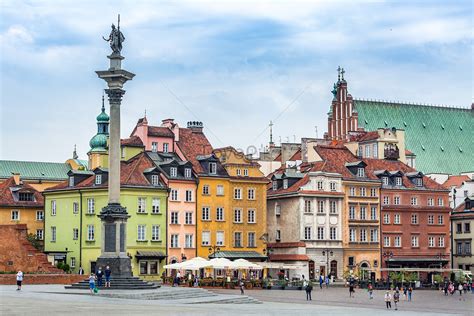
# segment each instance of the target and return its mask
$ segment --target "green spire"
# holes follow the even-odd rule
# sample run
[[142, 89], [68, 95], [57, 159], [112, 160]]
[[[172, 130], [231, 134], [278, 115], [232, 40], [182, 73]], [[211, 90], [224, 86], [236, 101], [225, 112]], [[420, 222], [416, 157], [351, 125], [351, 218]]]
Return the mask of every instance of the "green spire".
[[107, 147], [107, 142], [109, 133], [108, 129], [109, 121], [109, 116], [105, 113], [104, 96], [103, 94], [102, 99], [102, 104], [101, 113], [97, 117], [97, 123], [98, 127], [96, 135], [92, 137], [89, 143], [91, 150], [91, 152], [96, 151], [105, 151]]

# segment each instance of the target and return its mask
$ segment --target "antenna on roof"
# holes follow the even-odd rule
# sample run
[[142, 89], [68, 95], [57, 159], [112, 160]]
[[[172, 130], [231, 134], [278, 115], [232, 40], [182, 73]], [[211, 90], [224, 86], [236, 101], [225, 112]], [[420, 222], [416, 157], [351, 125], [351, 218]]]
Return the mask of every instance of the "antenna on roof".
[[145, 119], [147, 115], [147, 111], [145, 107], [144, 113], [144, 117]]
[[315, 129], [315, 133], [317, 139], [318, 137], [318, 127], [316, 124]]
[[74, 144], [74, 148], [72, 158], [74, 159], [78, 159], [78, 157], [76, 149], [76, 144]]

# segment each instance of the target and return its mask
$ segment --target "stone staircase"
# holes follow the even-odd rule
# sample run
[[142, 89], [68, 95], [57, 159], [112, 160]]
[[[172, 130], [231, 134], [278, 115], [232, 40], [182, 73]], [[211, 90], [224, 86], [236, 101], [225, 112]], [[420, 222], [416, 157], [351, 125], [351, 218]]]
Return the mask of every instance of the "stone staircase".
[[[112, 277], [111, 282], [111, 288], [106, 288], [103, 286], [99, 288], [100, 291], [104, 290], [108, 291], [109, 290], [139, 290], [156, 289], [160, 287], [158, 284], [151, 282], [144, 281], [137, 277]], [[74, 284], [65, 286], [65, 289], [89, 289], [89, 283], [88, 279], [84, 279], [84, 280]], [[104, 277], [103, 282], [105, 286], [105, 279]]]

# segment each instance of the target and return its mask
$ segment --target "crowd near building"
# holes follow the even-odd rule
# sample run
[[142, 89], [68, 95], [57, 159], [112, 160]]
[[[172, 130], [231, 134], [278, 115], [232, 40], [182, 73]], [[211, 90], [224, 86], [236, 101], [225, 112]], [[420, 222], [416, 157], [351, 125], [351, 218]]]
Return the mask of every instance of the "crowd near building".
[[[456, 269], [474, 271], [472, 252], [474, 209], [474, 108], [458, 108], [355, 99], [349, 92], [342, 68], [333, 89], [333, 99], [328, 111], [328, 129], [323, 138], [302, 138], [300, 142], [274, 144], [271, 123], [269, 145], [256, 157], [242, 153], [232, 147], [214, 148], [205, 135], [203, 122], [191, 121], [184, 128], [172, 119], [152, 120], [145, 116], [140, 118], [128, 137], [121, 140], [120, 202], [129, 213], [126, 235], [127, 254], [132, 261], [132, 274], [147, 279], [160, 279], [166, 264], [182, 262], [194, 257], [240, 259], [262, 262], [291, 278], [304, 275], [314, 279], [321, 275], [341, 280], [352, 274], [371, 280], [386, 278], [389, 272], [400, 268], [418, 268], [428, 280], [438, 270]], [[104, 237], [99, 212], [108, 203], [109, 119], [102, 99], [102, 107], [97, 119], [97, 131], [90, 141], [87, 161], [79, 159], [75, 148], [71, 158], [64, 163], [13, 161], [0, 160], [0, 230], [6, 232], [9, 225], [26, 225], [27, 233], [35, 238], [51, 264], [66, 263], [74, 273], [81, 268], [87, 273], [95, 271]]]

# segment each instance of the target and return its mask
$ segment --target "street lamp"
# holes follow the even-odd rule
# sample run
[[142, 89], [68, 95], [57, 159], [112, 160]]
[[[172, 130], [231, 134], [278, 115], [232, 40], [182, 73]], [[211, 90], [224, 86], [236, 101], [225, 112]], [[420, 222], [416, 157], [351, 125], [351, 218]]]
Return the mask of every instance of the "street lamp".
[[326, 275], [329, 276], [329, 256], [333, 257], [333, 251], [329, 249], [326, 249], [322, 251], [322, 255], [325, 256], [326, 256]]
[[269, 261], [269, 257], [270, 255], [273, 251], [273, 249], [267, 246], [267, 248], [263, 249], [263, 254], [267, 256], [266, 261], [267, 262]]
[[216, 245], [213, 245], [208, 248], [209, 252], [209, 255], [214, 254], [214, 258], [215, 257], [215, 253], [218, 252], [220, 252], [220, 247]]

